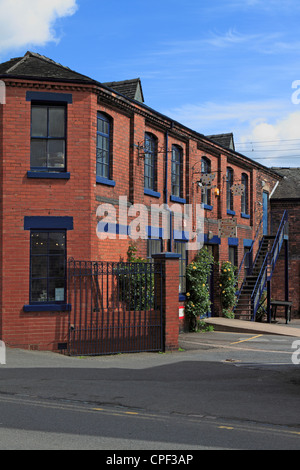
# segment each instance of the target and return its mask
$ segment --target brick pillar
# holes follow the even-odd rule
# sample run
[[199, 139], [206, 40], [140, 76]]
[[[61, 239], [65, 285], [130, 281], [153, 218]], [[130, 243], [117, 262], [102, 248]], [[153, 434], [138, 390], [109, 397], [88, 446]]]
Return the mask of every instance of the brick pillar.
[[180, 256], [179, 254], [166, 252], [166, 253], [152, 255], [156, 263], [162, 263], [162, 277], [163, 275], [162, 283], [163, 323], [164, 345], [164, 350], [169, 351], [178, 349], [179, 323], [179, 260]]

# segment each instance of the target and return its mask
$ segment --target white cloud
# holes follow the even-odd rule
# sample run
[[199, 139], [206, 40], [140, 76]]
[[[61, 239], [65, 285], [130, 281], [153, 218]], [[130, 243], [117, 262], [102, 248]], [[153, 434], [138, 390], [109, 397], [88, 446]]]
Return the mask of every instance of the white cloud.
[[296, 111], [286, 115], [272, 123], [267, 119], [252, 125], [248, 132], [240, 135], [238, 149], [241, 152], [259, 161], [267, 166], [299, 166], [300, 158], [300, 111]]
[[233, 132], [237, 151], [267, 166], [300, 166], [300, 110], [292, 110], [293, 106], [288, 104], [283, 100], [269, 100], [265, 101], [222, 103], [207, 102], [201, 105], [188, 105], [164, 111], [164, 113], [177, 121], [198, 132], [207, 135]]
[[163, 113], [201, 133], [208, 134], [227, 132], [238, 129], [248, 130], [256, 125], [269, 119], [273, 120], [282, 113], [282, 110], [286, 103], [280, 100], [268, 100], [270, 101], [234, 102], [224, 102], [220, 103], [212, 102], [208, 102], [201, 104], [187, 104], [180, 107], [163, 111]]
[[54, 25], [57, 19], [63, 17], [73, 15], [77, 9], [76, 0], [0, 0], [0, 53], [5, 51], [31, 45], [43, 45], [50, 41], [57, 41]]

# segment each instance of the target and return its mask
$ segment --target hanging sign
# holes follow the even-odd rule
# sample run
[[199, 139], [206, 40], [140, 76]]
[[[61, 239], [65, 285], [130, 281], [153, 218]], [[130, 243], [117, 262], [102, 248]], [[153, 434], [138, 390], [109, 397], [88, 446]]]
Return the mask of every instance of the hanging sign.
[[219, 237], [222, 238], [236, 238], [237, 236], [237, 221], [236, 217], [231, 219], [221, 219], [218, 221]]
[[210, 187], [211, 189], [213, 181], [215, 178], [215, 173], [203, 173], [200, 179], [201, 184], [209, 189]]
[[230, 188], [233, 194], [233, 195], [238, 196], [242, 196], [244, 193], [245, 189], [245, 185], [243, 184], [234, 183]]

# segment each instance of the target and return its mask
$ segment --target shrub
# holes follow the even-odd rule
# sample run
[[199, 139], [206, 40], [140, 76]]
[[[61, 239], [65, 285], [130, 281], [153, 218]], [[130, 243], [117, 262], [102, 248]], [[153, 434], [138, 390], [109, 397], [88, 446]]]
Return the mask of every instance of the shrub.
[[211, 302], [208, 282], [214, 261], [213, 257], [206, 248], [202, 248], [196, 256], [194, 261], [188, 265], [186, 273], [187, 287], [185, 311], [190, 321], [190, 328], [194, 331], [198, 330], [197, 322], [199, 318], [205, 317], [210, 310]]
[[154, 300], [154, 273], [148, 269], [147, 260], [136, 256], [137, 247], [131, 244], [127, 251], [128, 263], [118, 263], [116, 270], [116, 274], [118, 277], [118, 283], [119, 299], [125, 303], [128, 310], [145, 310], [153, 308]]
[[220, 278], [220, 283], [219, 283], [223, 315], [230, 319], [234, 317], [232, 310], [235, 305], [236, 301], [236, 285], [237, 281], [236, 274], [237, 268], [228, 261], [222, 263], [221, 267]]

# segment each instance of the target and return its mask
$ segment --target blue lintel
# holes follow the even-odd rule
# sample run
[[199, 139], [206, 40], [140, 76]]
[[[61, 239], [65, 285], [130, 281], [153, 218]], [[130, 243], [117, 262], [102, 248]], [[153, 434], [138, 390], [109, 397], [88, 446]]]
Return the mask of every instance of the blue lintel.
[[152, 258], [157, 259], [180, 259], [181, 257], [181, 255], [176, 253], [169, 252], [166, 252], [162, 253], [154, 254], [153, 253]]
[[58, 229], [73, 230], [73, 217], [63, 216], [61, 217], [57, 216], [24, 216], [24, 230], [38, 229], [42, 230], [49, 229]]
[[251, 239], [244, 239], [243, 242], [244, 247], [251, 247], [253, 243], [253, 240]]
[[72, 104], [73, 100], [72, 94], [61, 93], [43, 92], [31, 91], [27, 91], [26, 94], [26, 101], [47, 101], [62, 102], [70, 104]]

